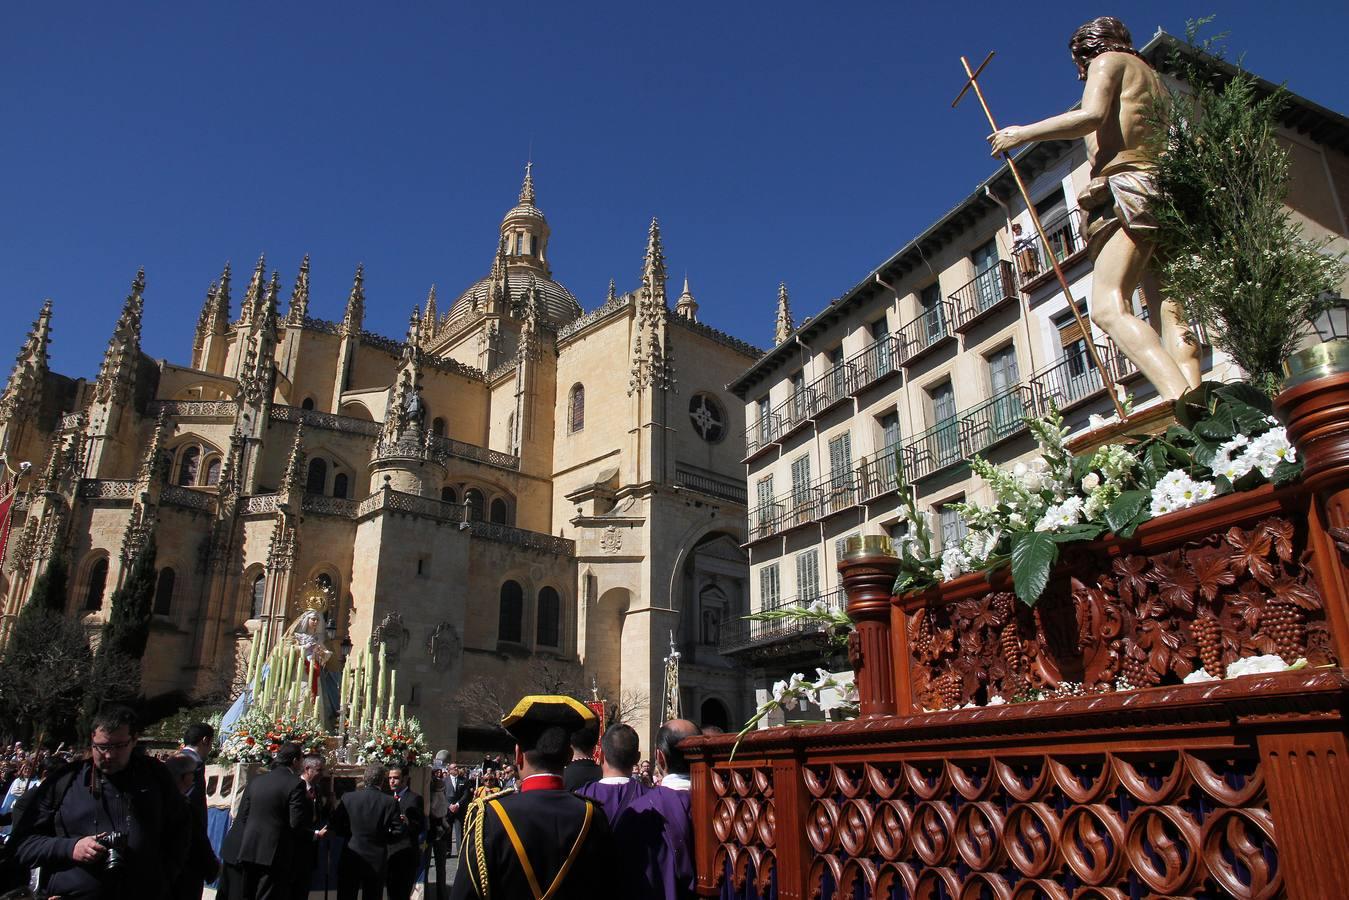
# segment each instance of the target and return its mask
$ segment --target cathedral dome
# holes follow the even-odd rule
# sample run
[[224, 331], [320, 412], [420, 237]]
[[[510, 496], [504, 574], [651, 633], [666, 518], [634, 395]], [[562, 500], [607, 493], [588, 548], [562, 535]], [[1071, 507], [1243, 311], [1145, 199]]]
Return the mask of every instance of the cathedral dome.
[[575, 296], [566, 288], [552, 279], [547, 259], [547, 248], [550, 231], [545, 216], [537, 206], [531, 163], [526, 166], [525, 176], [516, 205], [504, 215], [500, 230], [498, 254], [491, 273], [468, 288], [451, 306], [448, 316], [449, 322], [466, 319], [476, 310], [492, 310], [494, 288], [504, 275], [505, 285], [504, 309], [495, 309], [496, 314], [509, 315], [522, 308], [525, 294], [532, 280], [538, 290], [544, 325], [555, 329], [580, 317], [583, 311]]
[[[507, 285], [508, 301], [513, 308], [522, 303], [532, 275], [540, 296], [546, 324], [555, 329], [573, 321], [582, 315], [582, 307], [572, 293], [565, 287], [540, 273], [521, 268], [515, 271], [508, 270]], [[471, 285], [452, 305], [449, 316], [451, 322], [470, 314], [474, 308], [486, 309], [490, 298], [492, 277], [488, 276]]]

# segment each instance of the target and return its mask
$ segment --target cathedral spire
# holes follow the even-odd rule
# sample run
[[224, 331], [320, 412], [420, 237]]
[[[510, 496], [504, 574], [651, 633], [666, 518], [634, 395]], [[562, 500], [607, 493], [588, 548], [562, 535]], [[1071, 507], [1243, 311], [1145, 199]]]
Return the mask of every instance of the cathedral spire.
[[97, 402], [119, 402], [128, 398], [135, 375], [140, 352], [140, 341], [143, 313], [144, 269], [139, 269], [108, 344], [95, 385], [94, 396]]
[[423, 318], [423, 330], [426, 337], [433, 339], [438, 322], [438, 314], [436, 296], [436, 287], [433, 282], [428, 293]]
[[170, 426], [167, 410], [160, 412], [145, 451], [142, 457], [138, 478], [140, 485], [140, 490], [144, 491], [154, 482], [161, 469], [166, 463], [164, 459], [164, 445], [168, 437]]
[[365, 301], [364, 282], [364, 271], [363, 263], [358, 265], [354, 276], [353, 285], [347, 303], [342, 325], [342, 334], [347, 335], [359, 335], [363, 326], [364, 305]]
[[524, 179], [519, 196], [519, 203], [523, 205], [534, 206], [536, 202], [535, 190], [532, 175], [532, 159], [526, 165]]
[[221, 319], [222, 324], [228, 324], [231, 306], [231, 263], [226, 261], [219, 280], [219, 285], [216, 292], [213, 313]]
[[609, 282], [605, 305], [608, 305], [616, 302], [617, 298], [616, 291], [616, 284], [615, 279], [611, 277]]
[[654, 216], [649, 227], [648, 242], [644, 259], [641, 281], [642, 298], [651, 304], [659, 303], [661, 307], [666, 307], [666, 270], [658, 220]]
[[781, 282], [779, 287], [775, 328], [775, 344], [782, 344], [788, 339], [794, 330], [794, 324], [789, 304], [788, 293], [785, 282]]
[[287, 316], [287, 323], [295, 325], [302, 325], [307, 317], [310, 291], [310, 260], [309, 255], [305, 254], [295, 281], [290, 300]]
[[17, 356], [15, 365], [0, 401], [0, 417], [7, 422], [35, 409], [40, 396], [43, 381], [48, 371], [49, 363], [47, 349], [50, 339], [52, 311], [52, 302], [49, 298], [43, 304]]
[[297, 427], [278, 492], [283, 499], [293, 492], [301, 490], [304, 486], [305, 454], [303, 447], [304, 426], [301, 422]]
[[264, 252], [259, 258], [242, 302], [239, 324], [251, 325], [260, 309], [263, 299], [266, 260]]
[[686, 319], [697, 322], [698, 305], [690, 290], [687, 275], [685, 275], [682, 292], [678, 299], [674, 310], [676, 314]]
[[270, 280], [259, 307], [257, 318], [259, 328], [275, 328], [278, 314], [280, 286], [279, 281], [279, 273], [273, 269]]

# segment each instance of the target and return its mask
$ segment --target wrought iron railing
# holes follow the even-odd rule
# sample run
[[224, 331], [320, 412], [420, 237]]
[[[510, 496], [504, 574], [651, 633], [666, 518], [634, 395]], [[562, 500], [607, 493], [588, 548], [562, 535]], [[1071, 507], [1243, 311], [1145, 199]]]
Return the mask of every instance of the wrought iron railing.
[[956, 330], [962, 333], [978, 320], [1006, 303], [1015, 301], [1017, 297], [1016, 285], [1010, 261], [1000, 260], [993, 265], [977, 274], [975, 278], [952, 294], [951, 300], [955, 308]]
[[[1103, 383], [1101, 375], [1084, 346], [1080, 344], [1066, 349], [1068, 355], [1029, 377], [1028, 382], [1032, 390], [1036, 407], [1041, 410], [1047, 410], [1051, 402], [1059, 409], [1066, 409], [1086, 401], [1105, 391], [1107, 386]], [[1131, 372], [1132, 363], [1110, 346], [1096, 344], [1096, 350], [1111, 376], [1116, 379]]]
[[805, 401], [805, 415], [809, 418], [816, 417], [836, 404], [847, 399], [853, 391], [857, 378], [855, 367], [849, 362], [842, 362], [833, 366], [804, 389]]
[[898, 489], [902, 481], [899, 461], [903, 454], [902, 444], [896, 444], [863, 458], [858, 464], [857, 473], [858, 489], [862, 500], [870, 500]]
[[916, 481], [960, 463], [965, 459], [962, 437], [964, 425], [958, 416], [951, 416], [912, 438], [904, 447], [906, 476], [909, 480]]
[[1027, 386], [1019, 385], [959, 414], [964, 426], [962, 434], [967, 454], [980, 452], [1027, 430], [1026, 417], [1035, 415], [1036, 409], [1033, 392]]
[[769, 413], [750, 425], [746, 432], [745, 438], [746, 456], [750, 456], [777, 440], [782, 431], [781, 417], [774, 413]]
[[900, 369], [899, 351], [901, 344], [896, 335], [888, 333], [848, 360], [853, 376], [852, 390], [855, 392]]
[[[824, 634], [827, 628], [817, 620], [791, 617], [772, 621], [743, 620], [723, 626], [718, 651], [725, 656], [756, 647], [788, 640], [800, 636]], [[842, 611], [846, 605], [846, 596], [841, 588], [829, 592], [795, 597], [782, 600], [770, 606], [768, 611], [793, 606], [807, 607], [814, 603], [821, 603], [829, 611]]]
[[675, 482], [680, 487], [743, 505], [747, 503], [747, 491], [745, 483], [711, 472], [684, 465], [676, 465]]
[[938, 302], [919, 316], [900, 328], [897, 333], [900, 345], [899, 357], [901, 365], [908, 365], [945, 340], [953, 337], [952, 330], [953, 309], [949, 301], [943, 300]]
[[1051, 259], [1062, 264], [1085, 249], [1086, 245], [1080, 230], [1082, 212], [1073, 208], [1043, 223], [1044, 230], [1049, 242], [1046, 246], [1034, 232], [1012, 246], [1019, 286], [1024, 290], [1028, 284], [1046, 277], [1053, 270]]

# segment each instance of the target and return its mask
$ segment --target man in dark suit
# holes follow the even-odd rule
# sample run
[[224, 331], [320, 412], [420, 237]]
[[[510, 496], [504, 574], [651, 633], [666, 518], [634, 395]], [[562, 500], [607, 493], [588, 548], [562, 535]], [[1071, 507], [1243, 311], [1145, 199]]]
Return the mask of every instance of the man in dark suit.
[[354, 900], [360, 893], [362, 900], [382, 900], [385, 882], [389, 840], [399, 823], [398, 802], [382, 791], [386, 773], [380, 765], [373, 765], [366, 768], [360, 789], [344, 794], [335, 807], [330, 826], [333, 833], [346, 840], [339, 861], [337, 899]]
[[193, 760], [196, 764], [193, 787], [188, 796], [190, 803], [198, 807], [203, 817], [207, 808], [205, 766], [214, 742], [215, 732], [213, 727], [207, 723], [199, 722], [189, 726], [185, 731], [179, 753]]
[[470, 802], [472, 798], [473, 788], [466, 770], [457, 764], [452, 763], [448, 769], [445, 787], [447, 802], [447, 824], [452, 856], [462, 845], [462, 826]]
[[318, 859], [318, 842], [327, 834], [331, 805], [324, 777], [326, 764], [321, 756], [311, 755], [303, 758], [301, 775], [305, 790], [305, 802], [311, 826], [299, 834], [295, 858], [295, 864], [290, 897], [294, 900], [304, 900], [308, 897]]
[[242, 828], [237, 859], [244, 872], [244, 900], [289, 900], [296, 853], [301, 835], [311, 828], [304, 782], [298, 775], [303, 752], [298, 744], [284, 744], [275, 753], [271, 770], [248, 783], [240, 804], [237, 827]]
[[421, 796], [409, 788], [407, 768], [396, 766], [388, 770], [387, 780], [389, 791], [398, 804], [400, 819], [399, 835], [390, 843], [388, 863], [387, 888], [390, 900], [409, 900], [415, 884], [420, 858], [421, 837], [425, 829], [426, 819]]
[[601, 768], [594, 758], [596, 745], [599, 739], [599, 724], [597, 719], [579, 729], [570, 736], [572, 751], [572, 759], [563, 771], [564, 783], [567, 790], [575, 791], [591, 783], [599, 781], [603, 776]]
[[199, 767], [193, 758], [183, 752], [164, 761], [179, 789], [188, 800], [190, 815], [190, 841], [183, 867], [171, 888], [171, 896], [176, 900], [201, 900], [205, 882], [214, 881], [219, 871], [219, 863], [212, 850], [207, 832], [206, 807], [193, 802], [192, 796]]
[[452, 888], [452, 900], [479, 898], [522, 898], [546, 896], [553, 900], [585, 900], [614, 896], [614, 846], [609, 824], [600, 805], [565, 790], [562, 773], [572, 755], [569, 735], [595, 720], [594, 713], [578, 701], [566, 696], [526, 696], [501, 723], [517, 741], [516, 760], [522, 776], [519, 789], [473, 801], [466, 823], [459, 869]]

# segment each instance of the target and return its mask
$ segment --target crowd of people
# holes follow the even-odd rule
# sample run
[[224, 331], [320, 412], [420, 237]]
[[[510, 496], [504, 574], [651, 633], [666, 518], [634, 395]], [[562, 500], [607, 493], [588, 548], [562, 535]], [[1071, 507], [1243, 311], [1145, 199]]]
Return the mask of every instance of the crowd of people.
[[601, 735], [593, 711], [568, 697], [526, 697], [502, 723], [518, 744], [513, 758], [488, 755], [474, 765], [460, 764], [442, 750], [432, 764], [425, 799], [413, 789], [410, 768], [367, 766], [355, 788], [334, 797], [325, 759], [288, 743], [275, 750], [270, 771], [249, 780], [217, 855], [208, 837], [205, 766], [216, 737], [209, 724], [190, 725], [177, 751], [156, 757], [139, 748], [137, 722], [129, 709], [109, 708], [94, 718], [87, 755], [65, 749], [29, 751], [18, 744], [0, 750], [0, 900], [23, 897], [99, 900], [103, 898], [198, 899], [212, 882], [221, 900], [299, 900], [307, 897], [323, 864], [318, 851], [325, 836], [340, 838], [334, 892], [340, 900], [410, 900], [420, 879], [428, 900], [530, 896], [682, 900], [694, 896], [688, 765], [677, 745], [700, 730], [691, 722], [677, 719], [660, 727], [653, 759], [643, 759], [636, 730], [617, 723]]

